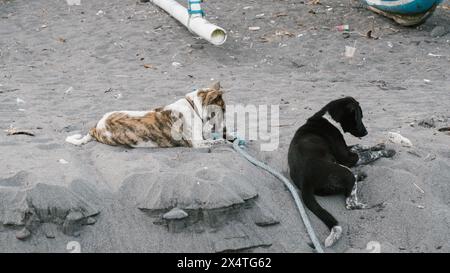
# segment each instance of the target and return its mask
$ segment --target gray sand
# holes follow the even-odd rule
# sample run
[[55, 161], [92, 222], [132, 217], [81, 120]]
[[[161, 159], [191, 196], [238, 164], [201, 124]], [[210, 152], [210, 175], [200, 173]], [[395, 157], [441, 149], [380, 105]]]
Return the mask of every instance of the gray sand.
[[[386, 141], [387, 131], [397, 131], [412, 141], [414, 148], [388, 144], [398, 152], [394, 159], [383, 159], [364, 169], [370, 177], [360, 187], [361, 200], [378, 207], [363, 211], [346, 211], [342, 197], [320, 198], [320, 202], [337, 217], [344, 229], [344, 236], [330, 252], [360, 252], [372, 241], [380, 242], [382, 252], [450, 252], [450, 136], [436, 129], [450, 125], [450, 33], [438, 38], [436, 34], [450, 24], [449, 10], [439, 8], [427, 23], [417, 28], [403, 28], [360, 7], [356, 1], [321, 0], [322, 5], [308, 5], [296, 0], [274, 1], [248, 0], [208, 1], [204, 6], [209, 19], [229, 31], [227, 44], [215, 47], [195, 38], [182, 26], [151, 4], [140, 4], [135, 1], [82, 1], [82, 5], [69, 7], [64, 0], [0, 1], [0, 198], [0, 252], [67, 252], [67, 242], [78, 241], [83, 252], [197, 252], [236, 251], [267, 252], [311, 252], [310, 242], [290, 195], [281, 182], [247, 162], [226, 145], [203, 150], [177, 149], [128, 149], [103, 145], [93, 142], [79, 148], [64, 142], [67, 135], [86, 132], [106, 112], [113, 110], [144, 110], [173, 102], [194, 88], [206, 86], [213, 80], [220, 80], [226, 91], [227, 104], [280, 104], [280, 148], [272, 152], [260, 152], [258, 142], [249, 144], [249, 152], [286, 174], [287, 147], [295, 131], [306, 119], [329, 101], [345, 95], [355, 96], [362, 105], [369, 135], [361, 140], [346, 135], [348, 143], [374, 144]], [[313, 225], [322, 241], [327, 235], [327, 229], [315, 216], [311, 215]], [[35, 136], [17, 135], [9, 136], [4, 132], [9, 126], [34, 132]], [[351, 34], [347, 38], [333, 28], [342, 24], [350, 24]], [[358, 47], [352, 59], [343, 57], [345, 45]], [[376, 40], [363, 37], [374, 25]], [[251, 26], [261, 27], [260, 31], [248, 31]], [[173, 67], [171, 62], [180, 62], [182, 67]], [[95, 15], [101, 9], [105, 14]]]

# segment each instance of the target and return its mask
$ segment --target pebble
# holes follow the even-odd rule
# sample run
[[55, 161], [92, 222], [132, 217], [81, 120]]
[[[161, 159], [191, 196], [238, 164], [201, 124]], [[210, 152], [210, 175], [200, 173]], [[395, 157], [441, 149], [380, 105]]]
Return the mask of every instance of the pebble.
[[433, 37], [441, 37], [447, 34], [449, 31], [446, 27], [442, 26], [437, 26], [431, 31], [430, 35]]
[[84, 217], [82, 213], [77, 211], [73, 211], [71, 212], [66, 216], [66, 220], [69, 221], [76, 221], [80, 220]]
[[23, 229], [17, 232], [16, 234], [16, 238], [20, 240], [24, 240], [31, 236], [31, 232], [26, 228], [23, 228]]
[[188, 217], [188, 212], [187, 214], [184, 210], [177, 208], [173, 208], [173, 209], [163, 215], [163, 218], [167, 220], [182, 219]]
[[53, 239], [56, 237], [55, 232], [56, 234], [56, 230], [55, 226], [52, 225], [54, 224], [49, 224], [47, 223], [43, 225], [44, 235], [45, 233], [46, 238]]
[[86, 221], [85, 225], [92, 225], [96, 223], [96, 219], [92, 217], [88, 217]]
[[182, 64], [178, 62], [172, 62], [172, 66], [177, 68], [182, 67]]
[[428, 118], [421, 120], [418, 124], [419, 126], [427, 128], [432, 128], [436, 127], [435, 121], [434, 118], [430, 117], [432, 118]]
[[201, 44], [193, 44], [189, 46], [192, 48], [195, 49], [202, 49], [205, 47]]

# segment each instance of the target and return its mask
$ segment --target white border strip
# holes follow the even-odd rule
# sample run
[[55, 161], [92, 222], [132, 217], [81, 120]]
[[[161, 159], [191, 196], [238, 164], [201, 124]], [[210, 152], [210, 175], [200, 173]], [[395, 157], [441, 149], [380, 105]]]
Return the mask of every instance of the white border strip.
[[412, 3], [413, 2], [417, 0], [395, 0], [391, 1], [381, 0], [366, 0], [367, 4], [370, 5], [388, 6], [392, 7], [397, 6], [399, 6]]

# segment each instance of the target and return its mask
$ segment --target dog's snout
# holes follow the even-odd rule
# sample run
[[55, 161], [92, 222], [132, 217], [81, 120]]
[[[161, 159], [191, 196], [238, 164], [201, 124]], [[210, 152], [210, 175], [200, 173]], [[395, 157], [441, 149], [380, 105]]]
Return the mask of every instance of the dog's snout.
[[363, 136], [366, 136], [368, 133], [367, 129], [365, 127], [363, 130]]

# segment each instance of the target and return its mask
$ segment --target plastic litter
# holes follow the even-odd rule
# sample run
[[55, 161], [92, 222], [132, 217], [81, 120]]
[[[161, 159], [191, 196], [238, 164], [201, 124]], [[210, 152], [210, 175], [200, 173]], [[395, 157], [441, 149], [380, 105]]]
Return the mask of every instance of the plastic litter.
[[345, 46], [345, 57], [349, 58], [353, 58], [356, 51], [356, 47], [350, 46]]
[[63, 93], [68, 94], [69, 94], [74, 90], [73, 87], [70, 87]]
[[68, 164], [69, 162], [64, 159], [60, 159], [57, 161], [61, 164]]
[[336, 26], [336, 30], [342, 32], [348, 32], [350, 30], [349, 25], [345, 24], [347, 25], [342, 25]]
[[81, 5], [81, 0], [66, 0], [67, 4], [70, 6], [77, 5]]
[[399, 144], [405, 147], [412, 147], [413, 145], [411, 141], [405, 137], [398, 133], [394, 132], [389, 132], [388, 135], [388, 140], [392, 142], [392, 143]]

